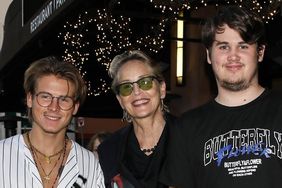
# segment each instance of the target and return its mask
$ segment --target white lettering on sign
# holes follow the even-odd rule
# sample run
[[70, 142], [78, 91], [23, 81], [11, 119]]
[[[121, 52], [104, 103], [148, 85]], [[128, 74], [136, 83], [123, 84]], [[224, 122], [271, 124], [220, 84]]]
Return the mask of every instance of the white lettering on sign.
[[42, 9], [39, 13], [30, 23], [30, 33], [32, 33], [43, 23], [59, 8], [67, 1], [65, 0], [51, 0], [46, 6], [42, 8]]
[[66, 0], [53, 0], [54, 4], [53, 2], [54, 6], [54, 10], [58, 9], [59, 8], [64, 4]]

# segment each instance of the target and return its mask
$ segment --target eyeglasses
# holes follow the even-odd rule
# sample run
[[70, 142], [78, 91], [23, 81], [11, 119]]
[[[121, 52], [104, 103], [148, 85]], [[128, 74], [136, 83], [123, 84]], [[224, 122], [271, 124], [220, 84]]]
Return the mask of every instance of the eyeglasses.
[[116, 93], [122, 96], [128, 96], [132, 93], [133, 89], [133, 84], [136, 83], [137, 83], [138, 87], [143, 90], [145, 91], [151, 89], [153, 86], [153, 80], [158, 78], [154, 77], [156, 76], [146, 76], [148, 77], [144, 77], [134, 82], [128, 82], [122, 83], [116, 86], [115, 89]]
[[57, 105], [61, 108], [59, 109], [65, 110], [69, 110], [74, 106], [74, 102], [73, 98], [72, 98], [68, 96], [62, 96], [56, 97], [49, 93], [45, 92], [40, 92], [35, 95], [37, 100], [38, 104], [43, 107], [47, 107], [50, 106], [53, 101], [54, 98], [58, 99], [57, 100]]

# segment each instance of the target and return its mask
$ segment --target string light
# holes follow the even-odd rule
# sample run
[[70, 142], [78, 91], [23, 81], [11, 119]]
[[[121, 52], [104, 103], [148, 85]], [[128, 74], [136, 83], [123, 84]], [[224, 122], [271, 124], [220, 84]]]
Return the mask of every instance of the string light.
[[179, 11], [182, 10], [190, 10], [190, 11], [199, 9], [199, 7], [204, 7], [210, 4], [212, 4], [216, 6], [218, 6], [222, 4], [234, 4], [240, 6], [249, 7], [250, 9], [251, 10], [256, 12], [261, 16], [263, 20], [267, 23], [271, 20], [273, 20], [278, 11], [277, 10], [281, 7], [282, 1], [282, 0], [228, 0], [221, 0], [213, 1], [201, 0], [197, 1], [197, 0], [193, 1], [183, 0], [150, 0], [151, 3], [157, 8], [162, 9], [162, 11], [170, 10], [174, 10], [175, 11], [175, 15], [178, 15]]
[[[164, 40], [165, 28], [170, 20], [166, 17], [162, 17], [157, 23], [151, 25], [149, 30], [145, 33], [136, 34], [136, 31], [132, 32], [132, 25], [136, 24], [131, 18], [120, 15], [118, 16], [114, 16], [106, 9], [97, 9], [94, 15], [89, 15], [87, 11], [79, 15], [77, 20], [66, 22], [64, 26], [63, 31], [59, 33], [58, 37], [62, 39], [62, 43], [65, 49], [63, 57], [66, 61], [70, 62], [76, 66], [84, 78], [84, 80], [87, 80], [88, 93], [89, 96], [97, 96], [107, 92], [110, 90], [110, 85], [109, 81], [101, 77], [96, 79], [94, 85], [93, 80], [87, 79], [89, 73], [87, 71], [85, 67], [87, 64], [94, 63], [99, 63], [103, 68], [106, 73], [111, 61], [114, 56], [126, 50], [135, 49], [143, 50], [144, 49], [151, 51], [153, 53], [158, 53], [163, 47]], [[95, 27], [95, 38], [87, 37], [90, 31], [89, 28]], [[95, 55], [96, 62], [90, 61], [89, 57], [91, 53]]]
[[97, 48], [94, 50], [97, 58], [97, 61], [101, 63], [101, 64], [105, 66], [106, 70], [108, 70], [110, 61], [111, 61], [112, 55], [112, 54], [116, 54], [121, 51], [121, 50], [126, 49], [132, 45], [129, 39], [129, 36], [132, 35], [132, 30], [131, 32], [130, 25], [131, 20], [132, 19], [121, 16], [114, 18], [111, 14], [106, 11], [106, 9], [102, 9], [104, 10], [97, 10], [97, 14], [95, 19], [94, 20], [95, 23], [97, 28], [97, 35], [96, 42]]

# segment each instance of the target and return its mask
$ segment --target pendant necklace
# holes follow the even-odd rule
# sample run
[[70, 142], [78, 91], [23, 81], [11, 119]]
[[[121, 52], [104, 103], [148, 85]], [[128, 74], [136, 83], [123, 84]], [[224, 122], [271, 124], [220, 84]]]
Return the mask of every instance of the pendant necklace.
[[62, 149], [56, 153], [49, 156], [44, 154], [45, 153], [40, 152], [36, 147], [32, 146], [35, 151], [43, 156], [46, 162], [49, 164], [51, 163], [51, 158], [52, 158], [62, 153], [64, 149], [64, 146]]
[[36, 153], [37, 152], [34, 152], [36, 159], [37, 157], [38, 163], [43, 172], [44, 176], [43, 177], [48, 184], [50, 179], [51, 179], [50, 176], [57, 165], [57, 164], [60, 159], [62, 155], [60, 154], [58, 159], [54, 165], [53, 167], [48, 174], [46, 173]]
[[[53, 187], [58, 178], [58, 176], [60, 176], [62, 170], [64, 158], [65, 158], [67, 142], [67, 139], [65, 139], [65, 141], [63, 149], [59, 152], [53, 155], [50, 156], [53, 157], [59, 154], [60, 154], [56, 162], [53, 167], [48, 174], [47, 172], [46, 174], [45, 170], [42, 165], [39, 159], [39, 158], [36, 153], [37, 151], [40, 154], [45, 155], [41, 153], [37, 150], [35, 148], [32, 144], [30, 140], [29, 133], [28, 131], [27, 135], [27, 139], [30, 146], [30, 149], [35, 162], [35, 164], [38, 169], [39, 166], [42, 170], [43, 174], [43, 178], [46, 183], [50, 183], [49, 182], [51, 178], [50, 176], [60, 160], [62, 155], [62, 150], [63, 152], [63, 158], [60, 166], [56, 177], [52, 187]], [[49, 162], [48, 164], [50, 164]], [[46, 161], [46, 158], [45, 159]]]

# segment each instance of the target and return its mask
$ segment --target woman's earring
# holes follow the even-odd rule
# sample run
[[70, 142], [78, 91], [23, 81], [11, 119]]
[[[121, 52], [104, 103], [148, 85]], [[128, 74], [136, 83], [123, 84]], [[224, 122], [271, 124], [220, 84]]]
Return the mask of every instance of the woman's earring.
[[122, 122], [128, 121], [126, 122], [130, 123], [132, 122], [132, 118], [131, 117], [125, 109], [123, 109], [123, 113]]
[[167, 105], [164, 104], [164, 99], [161, 98], [161, 110], [164, 112], [169, 113], [169, 109]]

